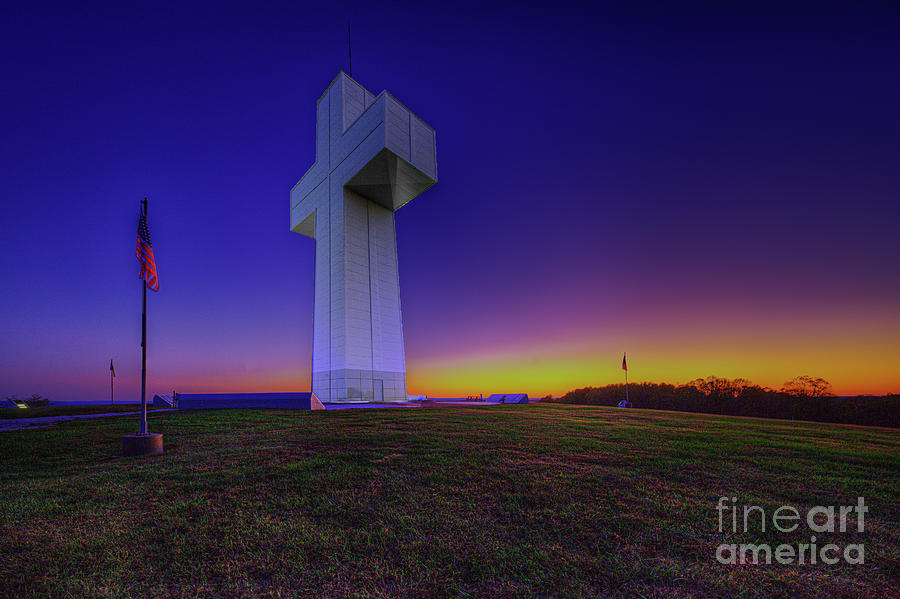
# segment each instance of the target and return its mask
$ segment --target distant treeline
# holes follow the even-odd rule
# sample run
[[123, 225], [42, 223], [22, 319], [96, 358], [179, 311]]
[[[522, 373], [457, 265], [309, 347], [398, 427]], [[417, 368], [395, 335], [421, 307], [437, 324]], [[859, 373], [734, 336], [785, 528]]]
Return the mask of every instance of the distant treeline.
[[[786, 383], [782, 389], [776, 390], [756, 385], [744, 379], [731, 380], [712, 376], [679, 386], [663, 383], [633, 383], [628, 385], [628, 396], [634, 408], [641, 408], [755, 417], [804, 420], [900, 428], [900, 395], [837, 397], [832, 394], [830, 385], [824, 379], [805, 376]], [[615, 406], [625, 399], [625, 384], [615, 384], [602, 387], [589, 387], [571, 391], [558, 399], [544, 398], [544, 401], [574, 404]]]

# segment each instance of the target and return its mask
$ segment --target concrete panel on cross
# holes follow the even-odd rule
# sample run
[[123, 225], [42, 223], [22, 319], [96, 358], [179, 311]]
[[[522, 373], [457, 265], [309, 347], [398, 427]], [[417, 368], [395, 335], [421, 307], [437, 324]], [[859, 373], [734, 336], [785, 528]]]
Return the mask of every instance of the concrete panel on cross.
[[435, 131], [384, 90], [375, 96], [341, 71], [317, 102], [316, 161], [291, 191], [291, 230], [316, 240], [312, 376], [312, 391], [324, 403], [403, 401], [407, 400], [405, 361], [399, 288], [394, 212], [437, 182]]

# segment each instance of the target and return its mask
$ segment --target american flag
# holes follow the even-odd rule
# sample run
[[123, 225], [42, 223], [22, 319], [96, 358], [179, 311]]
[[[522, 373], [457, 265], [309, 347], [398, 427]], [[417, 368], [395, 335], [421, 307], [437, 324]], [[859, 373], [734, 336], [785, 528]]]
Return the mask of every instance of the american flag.
[[154, 291], [158, 291], [159, 286], [154, 255], [151, 244], [149, 230], [147, 225], [145, 213], [141, 211], [139, 222], [136, 254], [141, 264], [140, 278], [146, 281], [147, 285]]
[[623, 354], [622, 369], [622, 370], [626, 371], [628, 370], [627, 365], [626, 358], [626, 354]]

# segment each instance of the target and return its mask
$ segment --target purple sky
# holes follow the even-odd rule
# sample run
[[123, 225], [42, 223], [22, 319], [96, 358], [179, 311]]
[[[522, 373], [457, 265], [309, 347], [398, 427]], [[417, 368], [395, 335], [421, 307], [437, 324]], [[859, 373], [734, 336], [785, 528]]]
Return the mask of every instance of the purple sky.
[[900, 5], [872, 2], [801, 8], [782, 3], [710, 3], [663, 9], [655, 3], [615, 5], [453, 3], [443, 7], [369, 3], [316, 10], [298, 3], [100, 5], [5, 5], [0, 14], [4, 85], [0, 89], [0, 178], [3, 182], [0, 247], [0, 392], [83, 400], [108, 397], [107, 361], [116, 359], [121, 398], [137, 398], [140, 367], [140, 285], [134, 249], [138, 201], [146, 195], [161, 288], [150, 300], [150, 392], [308, 389], [311, 343], [313, 242], [289, 231], [289, 190], [314, 160], [315, 101], [340, 69], [346, 69], [346, 23], [353, 22], [353, 77], [376, 94], [385, 88], [437, 130], [439, 183], [396, 214], [410, 393], [454, 394], [525, 391], [540, 394], [617, 381], [621, 352], [628, 348], [635, 379], [684, 381], [703, 375], [744, 376], [772, 386], [801, 373], [827, 377], [840, 393], [900, 391], [900, 234]]

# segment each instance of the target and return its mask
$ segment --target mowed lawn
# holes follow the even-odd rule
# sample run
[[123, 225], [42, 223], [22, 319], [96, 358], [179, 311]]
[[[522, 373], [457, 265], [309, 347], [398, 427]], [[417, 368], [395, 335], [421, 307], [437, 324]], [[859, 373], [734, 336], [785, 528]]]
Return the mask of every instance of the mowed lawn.
[[[53, 427], [0, 433], [0, 597], [62, 596], [119, 597], [573, 597], [900, 597], [900, 432], [888, 429], [592, 407], [533, 404], [526, 406], [343, 410], [308, 412], [241, 410], [157, 413], [151, 416], [151, 429], [165, 434], [166, 454], [145, 458], [120, 458], [121, 437], [137, 428], [134, 417], [73, 420]], [[808, 543], [811, 532], [803, 526], [795, 533], [719, 533], [715, 506], [720, 495], [765, 508], [853, 504], [862, 495], [870, 508], [864, 533], [818, 534], [818, 543], [865, 543], [865, 565], [719, 565], [714, 556], [719, 543]]]

